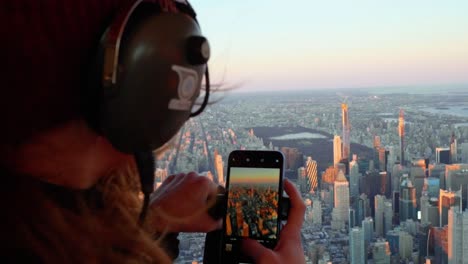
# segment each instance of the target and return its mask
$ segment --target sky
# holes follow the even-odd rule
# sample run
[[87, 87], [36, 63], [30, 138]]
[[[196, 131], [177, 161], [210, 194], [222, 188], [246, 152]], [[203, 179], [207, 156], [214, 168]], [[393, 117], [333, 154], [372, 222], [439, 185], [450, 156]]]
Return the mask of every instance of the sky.
[[224, 84], [228, 86], [239, 86], [238, 91], [268, 90], [348, 88], [406, 86], [468, 84], [468, 1], [464, 0], [309, 0], [282, 1], [278, 0], [194, 0], [190, 1], [197, 13], [204, 35], [209, 39], [212, 51], [210, 70], [212, 82]]
[[279, 178], [280, 170], [277, 168], [257, 168], [235, 167], [231, 167], [230, 172], [230, 184], [273, 184], [277, 185], [279, 182]]

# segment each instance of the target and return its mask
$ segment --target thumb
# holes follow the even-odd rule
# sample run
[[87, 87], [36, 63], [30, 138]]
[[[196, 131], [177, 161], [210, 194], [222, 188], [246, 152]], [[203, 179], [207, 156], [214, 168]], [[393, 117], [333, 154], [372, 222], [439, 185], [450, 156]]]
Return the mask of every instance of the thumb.
[[266, 256], [273, 254], [273, 252], [269, 249], [260, 244], [258, 241], [251, 239], [247, 239], [247, 238], [242, 241], [242, 247], [241, 247], [244, 254], [250, 257], [254, 260], [255, 263], [260, 263], [260, 259], [265, 259]]

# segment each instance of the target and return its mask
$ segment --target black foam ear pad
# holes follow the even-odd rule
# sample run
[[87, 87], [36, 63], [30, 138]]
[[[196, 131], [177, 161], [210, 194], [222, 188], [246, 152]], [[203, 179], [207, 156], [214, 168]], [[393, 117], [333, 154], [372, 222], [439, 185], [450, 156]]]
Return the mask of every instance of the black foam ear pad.
[[[189, 56], [187, 47], [187, 43], [194, 37], [202, 37], [198, 24], [192, 17], [183, 13], [172, 13], [150, 12], [142, 7], [141, 11], [136, 10], [127, 23], [118, 48], [118, 64], [116, 68], [115, 81], [112, 85], [104, 85], [98, 111], [97, 125], [99, 132], [108, 138], [115, 148], [123, 152], [131, 153], [158, 148], [171, 139], [190, 116], [192, 107], [200, 92], [202, 78], [206, 68], [205, 64], [193, 65], [188, 60]], [[104, 67], [107, 62], [103, 62]]]

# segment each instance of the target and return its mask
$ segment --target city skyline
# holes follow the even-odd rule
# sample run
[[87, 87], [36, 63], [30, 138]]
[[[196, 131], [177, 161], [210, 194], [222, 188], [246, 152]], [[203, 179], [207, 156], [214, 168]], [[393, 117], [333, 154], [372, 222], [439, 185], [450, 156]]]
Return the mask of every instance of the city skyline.
[[[468, 93], [446, 93], [441, 89], [438, 94], [418, 94], [404, 93], [376, 94], [371, 91], [352, 91], [345, 95], [331, 91], [326, 92], [265, 94], [261, 96], [237, 95], [214, 106], [202, 116], [189, 122], [181, 136], [177, 166], [173, 172], [190, 170], [201, 171], [211, 170], [209, 152], [218, 153], [220, 165], [233, 149], [276, 150], [285, 152], [285, 176], [295, 183], [307, 208], [301, 235], [307, 264], [326, 263], [361, 263], [363, 258], [374, 263], [409, 263], [413, 261], [436, 263], [463, 258], [459, 253], [468, 245], [464, 242], [466, 228], [457, 229], [455, 224], [467, 219], [466, 202], [468, 183]], [[352, 161], [341, 160], [341, 140], [334, 142], [334, 135], [343, 135], [343, 112], [340, 107], [344, 97], [348, 97], [349, 108], [347, 113], [350, 126], [350, 154]], [[194, 246], [200, 244], [196, 238], [191, 238], [194, 242], [184, 247], [182, 260], [195, 260]], [[243, 226], [241, 233], [257, 233], [257, 227], [236, 220], [236, 226]], [[166, 166], [174, 161], [170, 154], [161, 165]], [[404, 109], [404, 130], [400, 119], [400, 109]], [[404, 135], [404, 148], [400, 148], [403, 131]], [[404, 156], [405, 166], [400, 163], [400, 156]], [[307, 133], [321, 135], [316, 137], [309, 137]]]

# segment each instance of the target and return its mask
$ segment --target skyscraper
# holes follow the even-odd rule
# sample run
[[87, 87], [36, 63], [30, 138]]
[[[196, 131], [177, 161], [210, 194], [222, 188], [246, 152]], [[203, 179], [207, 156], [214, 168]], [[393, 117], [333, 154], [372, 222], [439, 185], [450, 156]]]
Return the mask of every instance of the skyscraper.
[[310, 157], [307, 157], [306, 163], [305, 167], [306, 171], [308, 185], [308, 192], [311, 193], [316, 193], [316, 192], [318, 188], [318, 179], [317, 166], [317, 162]]
[[440, 148], [436, 148], [436, 163], [450, 164], [450, 148], [446, 148], [438, 147]]
[[366, 217], [371, 216], [371, 213], [370, 202], [366, 194], [362, 193], [362, 194], [354, 199], [353, 206], [356, 216], [356, 223], [358, 224], [362, 222]]
[[375, 203], [375, 218], [374, 216], [375, 222], [375, 232], [376, 236], [380, 237], [384, 237], [385, 236], [384, 231], [384, 207], [385, 197], [381, 195], [377, 195], [374, 197]]
[[[466, 197], [468, 188], [468, 164], [454, 164], [452, 165], [446, 165], [445, 170], [445, 189], [449, 190], [456, 191], [460, 190], [462, 187], [463, 191], [463, 197]], [[465, 198], [464, 201], [466, 201]]]
[[359, 181], [361, 177], [361, 175], [359, 172], [359, 166], [357, 162], [357, 158], [356, 155], [353, 155], [353, 161], [351, 161], [349, 165], [350, 167], [350, 176], [349, 174], [350, 180], [350, 195], [353, 197], [357, 197], [359, 194]]
[[386, 240], [382, 239], [380, 240], [379, 240], [375, 243], [372, 251], [373, 255], [373, 260], [375, 264], [390, 264], [390, 256], [391, 254], [389, 244]]
[[340, 170], [338, 174], [337, 178], [334, 183], [334, 207], [333, 211], [337, 213], [334, 214], [339, 218], [334, 220], [346, 222], [348, 221], [349, 205], [349, 184], [344, 175], [343, 171]]
[[342, 154], [342, 144], [340, 136], [336, 135], [334, 136], [333, 145], [334, 149], [333, 154], [334, 159], [333, 160], [334, 164], [340, 163]]
[[450, 162], [453, 164], [458, 163], [458, 151], [457, 140], [455, 136], [455, 133], [453, 132], [451, 137], [450, 144]]
[[356, 211], [354, 209], [350, 208], [349, 210], [348, 217], [348, 227], [351, 228], [355, 227], [357, 225], [356, 218]]
[[460, 147], [461, 151], [461, 155], [460, 160], [462, 163], [468, 163], [468, 142], [463, 142], [465, 143], [462, 143]]
[[428, 192], [423, 192], [423, 193], [420, 199], [420, 203], [421, 219], [420, 219], [422, 224], [426, 224], [429, 223], [428, 209], [429, 205], [429, 197], [427, 193]]
[[393, 217], [394, 213], [393, 212], [392, 205], [391, 201], [390, 201], [386, 199], [384, 203], [384, 234], [387, 234], [387, 232], [393, 229]]
[[468, 263], [468, 211], [461, 212], [460, 208], [458, 206], [454, 206], [450, 208], [448, 216], [448, 255], [448, 264], [464, 263]]
[[406, 177], [403, 177], [400, 188], [400, 198], [399, 215], [399, 219], [401, 223], [409, 219], [417, 220], [417, 207], [416, 194], [416, 190], [411, 181], [411, 180]]
[[366, 248], [370, 243], [374, 235], [374, 222], [372, 218], [373, 217], [366, 217], [362, 222], [362, 228], [364, 232], [364, 237], [366, 244]]
[[346, 103], [342, 103], [341, 107], [342, 109], [342, 116], [343, 138], [342, 159], [348, 160], [350, 155], [350, 125], [348, 115], [348, 106]]
[[442, 227], [448, 224], [448, 217], [449, 211], [452, 206], [456, 206], [460, 205], [461, 196], [461, 192], [455, 192], [451, 191], [441, 190], [439, 194], [439, 223], [440, 227]]
[[322, 225], [322, 210], [321, 201], [318, 199], [313, 199], [312, 202], [312, 220], [313, 224]]
[[365, 259], [366, 254], [365, 253], [365, 244], [364, 233], [362, 229], [358, 227], [355, 227], [350, 230], [349, 238], [350, 236], [350, 263], [353, 264], [361, 264], [365, 263]]
[[399, 116], [399, 123], [398, 127], [400, 142], [400, 162], [404, 167], [405, 163], [406, 165], [405, 160], [404, 154], [405, 150], [405, 140], [404, 142], [405, 130], [404, 113], [403, 109], [400, 109]]
[[402, 259], [406, 259], [411, 260], [412, 258], [413, 242], [413, 238], [410, 234], [406, 233], [408, 232], [400, 231], [399, 236], [399, 254]]

